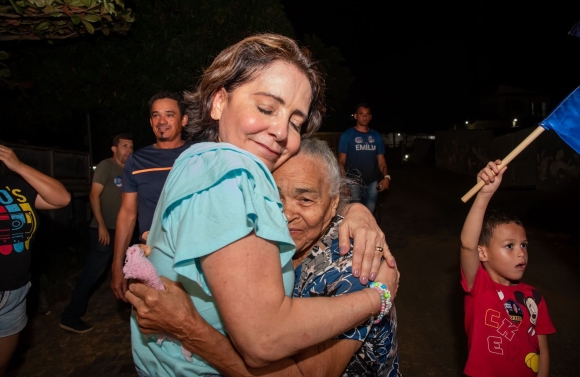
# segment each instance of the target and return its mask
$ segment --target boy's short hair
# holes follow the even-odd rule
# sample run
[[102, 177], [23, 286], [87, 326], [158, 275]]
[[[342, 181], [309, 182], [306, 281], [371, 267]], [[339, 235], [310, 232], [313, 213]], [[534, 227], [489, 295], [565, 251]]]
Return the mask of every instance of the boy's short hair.
[[112, 141], [112, 146], [117, 147], [121, 139], [128, 140], [133, 140], [133, 136], [131, 134], [127, 133], [122, 133], [115, 136]]
[[480, 235], [478, 245], [483, 246], [489, 246], [494, 231], [499, 225], [510, 224], [512, 223], [524, 227], [522, 222], [517, 216], [505, 212], [500, 210], [490, 210], [485, 214]]

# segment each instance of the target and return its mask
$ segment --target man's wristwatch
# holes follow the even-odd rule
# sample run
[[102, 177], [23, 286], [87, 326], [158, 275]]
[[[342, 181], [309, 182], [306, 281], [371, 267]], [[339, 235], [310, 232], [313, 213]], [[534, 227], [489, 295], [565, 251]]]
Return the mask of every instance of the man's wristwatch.
[[390, 175], [386, 175], [383, 177], [389, 179], [389, 182], [391, 180], [391, 176]]

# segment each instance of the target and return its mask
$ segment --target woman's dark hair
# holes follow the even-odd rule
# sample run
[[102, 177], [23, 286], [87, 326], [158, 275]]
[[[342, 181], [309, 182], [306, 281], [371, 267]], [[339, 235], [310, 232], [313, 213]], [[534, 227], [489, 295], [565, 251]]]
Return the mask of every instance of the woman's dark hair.
[[523, 222], [516, 216], [499, 210], [493, 209], [495, 210], [490, 210], [485, 214], [479, 239], [478, 244], [482, 246], [489, 246], [491, 240], [493, 236], [493, 232], [497, 226], [512, 223], [523, 227]]
[[241, 86], [255, 79], [259, 73], [277, 61], [281, 61], [291, 64], [301, 71], [308, 79], [311, 87], [312, 99], [310, 105], [308, 117], [302, 128], [303, 137], [307, 137], [317, 130], [320, 126], [326, 110], [324, 100], [325, 81], [317, 63], [311, 57], [309, 50], [302, 48], [292, 39], [281, 35], [265, 33], [248, 37], [222, 51], [204, 72], [195, 91], [184, 91], [184, 100], [188, 122], [184, 129], [188, 136], [196, 140], [209, 141], [218, 141], [218, 121], [211, 118], [211, 108], [214, 95], [223, 88], [229, 93]]

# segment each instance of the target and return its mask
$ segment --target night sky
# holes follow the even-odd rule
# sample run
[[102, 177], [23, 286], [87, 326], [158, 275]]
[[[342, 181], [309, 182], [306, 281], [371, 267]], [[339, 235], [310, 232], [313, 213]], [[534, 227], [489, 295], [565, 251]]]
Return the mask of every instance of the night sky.
[[521, 1], [418, 2], [414, 1], [398, 2], [283, 0], [285, 10], [294, 27], [299, 39], [305, 34], [315, 34], [328, 46], [335, 46], [340, 49], [356, 81], [350, 88], [348, 104], [340, 112], [344, 113], [344, 127], [352, 125], [346, 118], [356, 103], [367, 102], [371, 104], [374, 116], [372, 126], [383, 131], [429, 131], [448, 128], [454, 123], [469, 118], [474, 101], [481, 95], [492, 92], [500, 84], [549, 93], [557, 103], [580, 84], [580, 38], [569, 35], [569, 31], [580, 18], [580, 8], [577, 2], [552, 1], [544, 3]]

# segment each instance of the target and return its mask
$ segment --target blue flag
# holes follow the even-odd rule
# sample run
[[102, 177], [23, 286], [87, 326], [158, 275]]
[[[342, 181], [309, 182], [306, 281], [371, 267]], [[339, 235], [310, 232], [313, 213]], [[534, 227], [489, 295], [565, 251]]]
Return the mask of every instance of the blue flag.
[[538, 124], [545, 129], [555, 131], [558, 135], [563, 140], [578, 153], [580, 154], [580, 87], [578, 87], [553, 110], [551, 114], [541, 122]]

